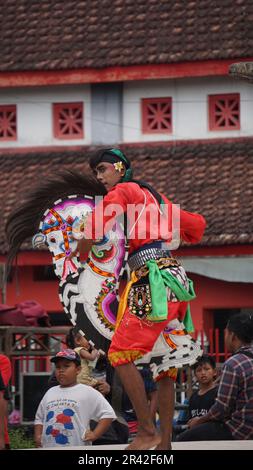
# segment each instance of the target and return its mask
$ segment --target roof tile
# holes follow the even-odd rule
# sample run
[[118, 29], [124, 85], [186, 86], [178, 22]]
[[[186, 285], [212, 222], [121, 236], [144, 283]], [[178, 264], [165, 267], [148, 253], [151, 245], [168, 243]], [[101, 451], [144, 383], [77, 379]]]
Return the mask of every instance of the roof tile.
[[[203, 213], [207, 220], [208, 226], [201, 245], [209, 245], [244, 244], [253, 243], [253, 177], [253, 138], [226, 142], [178, 143], [174, 145], [157, 144], [138, 146], [129, 146], [125, 145], [121, 147], [132, 160], [136, 178], [144, 179], [154, 185], [156, 189], [165, 194], [174, 202], [179, 204], [186, 210]], [[98, 149], [93, 147], [85, 148], [78, 151], [67, 149], [63, 151], [35, 151], [25, 154], [0, 151], [0, 199], [4, 222], [10, 213], [22, 200], [28, 189], [34, 185], [34, 181], [57, 174], [60, 169], [74, 169], [78, 171], [88, 171], [88, 159]], [[1, 252], [5, 254], [7, 247], [4, 232], [4, 223], [0, 227], [0, 240]]]
[[43, 2], [31, 0], [8, 0], [0, 11], [0, 40], [1, 44], [0, 59], [0, 71], [53, 70], [73, 68], [124, 66], [147, 64], [172, 63], [178, 62], [247, 57], [252, 56], [253, 36], [252, 20], [253, 16], [253, 0], [226, 0], [216, 3], [209, 0], [188, 1], [148, 0], [73, 0], [44, 0]]

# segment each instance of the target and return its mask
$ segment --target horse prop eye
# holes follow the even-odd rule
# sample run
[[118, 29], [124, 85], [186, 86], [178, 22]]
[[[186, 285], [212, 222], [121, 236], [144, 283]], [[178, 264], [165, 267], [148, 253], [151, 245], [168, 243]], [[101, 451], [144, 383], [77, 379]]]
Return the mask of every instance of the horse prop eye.
[[38, 233], [34, 235], [32, 239], [32, 244], [33, 248], [37, 248], [37, 249], [41, 247], [46, 245], [46, 237], [45, 235], [41, 233]]
[[57, 240], [53, 237], [50, 237], [50, 240], [48, 240], [52, 243], [55, 243], [56, 241]]

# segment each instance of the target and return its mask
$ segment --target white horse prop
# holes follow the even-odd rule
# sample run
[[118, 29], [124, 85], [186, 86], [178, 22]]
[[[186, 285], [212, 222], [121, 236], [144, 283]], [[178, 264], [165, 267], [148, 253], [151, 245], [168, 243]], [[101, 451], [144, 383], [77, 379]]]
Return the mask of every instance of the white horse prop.
[[40, 248], [44, 243], [48, 247], [53, 256], [54, 273], [60, 278], [59, 289], [59, 296], [65, 312], [73, 325], [74, 325], [86, 335], [90, 342], [106, 352], [115, 327], [118, 303], [116, 297], [116, 286], [126, 256], [124, 232], [116, 222], [114, 229], [107, 234], [102, 241], [93, 246], [85, 263], [81, 263], [79, 257], [69, 258], [70, 253], [76, 250], [77, 242], [72, 235], [73, 227], [80, 224], [80, 221], [85, 219], [94, 206], [94, 200], [89, 196], [80, 197], [71, 195], [66, 200], [57, 200], [52, 207], [45, 212], [39, 226], [39, 231], [33, 238], [33, 247]]
[[[81, 332], [98, 349], [107, 353], [115, 327], [118, 305], [118, 288], [120, 279], [127, 261], [127, 252], [123, 228], [117, 223], [101, 242], [94, 244], [87, 259], [83, 264], [78, 257], [69, 258], [70, 253], [76, 250], [77, 242], [73, 236], [73, 231], [94, 207], [94, 195], [103, 195], [104, 189], [95, 179], [86, 177], [72, 172], [63, 174], [56, 179], [50, 179], [28, 196], [23, 205], [11, 214], [6, 226], [7, 236], [10, 244], [9, 263], [13, 260], [25, 238], [34, 234], [36, 225], [40, 229], [33, 237], [33, 247], [38, 248], [45, 244], [52, 254], [55, 274], [59, 279], [59, 296], [65, 312], [77, 331]], [[184, 331], [184, 325], [177, 320], [169, 323], [158, 339], [151, 353], [144, 356], [139, 362], [152, 364], [156, 375], [171, 367], [180, 367], [194, 363], [201, 354], [200, 346]], [[53, 197], [58, 193], [62, 197], [54, 202]], [[74, 187], [78, 192], [71, 194]]]

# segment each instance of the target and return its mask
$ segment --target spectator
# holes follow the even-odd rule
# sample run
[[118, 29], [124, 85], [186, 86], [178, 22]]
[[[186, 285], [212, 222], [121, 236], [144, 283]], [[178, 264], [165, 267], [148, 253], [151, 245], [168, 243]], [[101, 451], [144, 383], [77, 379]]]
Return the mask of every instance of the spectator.
[[[81, 362], [79, 355], [73, 350], [67, 349], [57, 353], [51, 360], [56, 366], [56, 378], [60, 384], [49, 389], [44, 396], [36, 412], [34, 438], [37, 447], [57, 447], [78, 446], [89, 445], [101, 436], [109, 427], [111, 423], [116, 417], [112, 408], [102, 395], [91, 387], [77, 383], [77, 377], [80, 372]], [[97, 420], [97, 424], [93, 431], [90, 430], [90, 420]]]
[[[102, 393], [112, 406], [117, 416], [117, 419], [113, 421], [108, 429], [98, 440], [94, 441], [94, 445], [115, 444], [123, 444], [128, 442], [129, 434], [128, 425], [123, 416], [122, 409], [122, 399], [123, 389], [119, 378], [115, 370], [108, 361], [105, 356], [101, 356], [96, 365], [96, 372], [103, 372], [105, 376], [105, 380], [98, 380], [99, 384], [96, 389]], [[91, 428], [92, 430], [95, 423], [91, 420]]]
[[174, 426], [174, 433], [180, 433], [176, 440], [190, 440], [191, 436], [192, 430], [187, 430], [182, 433], [180, 432], [188, 428], [188, 422], [193, 418], [206, 415], [213, 404], [214, 404], [217, 393], [217, 387], [215, 383], [216, 373], [216, 365], [214, 359], [207, 355], [203, 355], [193, 367], [194, 372], [198, 383], [199, 388], [190, 397], [184, 423], [181, 422], [181, 426]]
[[247, 314], [241, 313], [231, 317], [228, 322], [225, 332], [225, 341], [228, 351], [232, 352], [232, 356], [225, 361], [222, 371], [216, 400], [214, 405], [210, 409], [208, 413], [203, 416], [192, 418], [189, 423], [192, 434], [187, 436], [187, 440], [230, 440], [235, 439], [240, 440], [253, 439], [253, 348], [252, 344], [253, 336], [253, 314]]
[[10, 444], [7, 425], [8, 401], [10, 399], [8, 387], [11, 376], [11, 364], [9, 359], [5, 354], [0, 354], [0, 450], [5, 450], [10, 449]]
[[76, 333], [74, 332], [74, 328], [72, 328], [66, 338], [67, 346], [75, 350], [79, 355], [81, 359], [81, 370], [77, 378], [77, 383], [81, 383], [85, 385], [89, 385], [96, 388], [98, 387], [100, 382], [91, 376], [91, 369], [90, 362], [98, 358], [100, 354], [98, 350], [91, 346], [86, 338], [78, 332]]
[[149, 365], [146, 364], [142, 366], [140, 365], [136, 365], [139, 370], [141, 375], [144, 382], [145, 390], [147, 398], [149, 405], [151, 416], [154, 423], [155, 425], [156, 421], [156, 416], [158, 409], [158, 394], [157, 385], [153, 378], [153, 376]]
[[[101, 356], [96, 365], [96, 370], [101, 372], [101, 365], [106, 379], [97, 379], [97, 386], [95, 387], [107, 400], [116, 412], [117, 418], [111, 424], [104, 434], [93, 442], [94, 445], [115, 444], [123, 444], [128, 442], [129, 433], [127, 424], [122, 416], [121, 411], [118, 406], [122, 392], [122, 388], [111, 365], [107, 361], [105, 356]], [[58, 383], [54, 370], [49, 379], [48, 384], [49, 388], [58, 385]], [[91, 419], [90, 423], [90, 427], [92, 430], [97, 426], [97, 422]]]
[[[151, 415], [154, 424], [156, 424], [156, 414], [158, 410], [158, 394], [156, 382], [154, 381], [152, 373], [149, 364], [138, 364], [137, 367], [142, 377]], [[122, 399], [122, 403], [123, 413], [124, 417], [128, 423], [130, 435], [131, 438], [135, 436], [138, 431], [138, 421], [132, 404], [127, 394], [123, 393]]]

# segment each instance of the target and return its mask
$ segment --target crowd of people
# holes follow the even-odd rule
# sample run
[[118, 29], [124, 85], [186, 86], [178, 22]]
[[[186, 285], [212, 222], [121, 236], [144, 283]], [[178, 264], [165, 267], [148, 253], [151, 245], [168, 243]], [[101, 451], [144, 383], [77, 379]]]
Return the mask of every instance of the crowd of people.
[[[71, 349], [64, 349], [51, 358], [51, 362], [55, 365], [54, 378], [40, 404], [36, 413], [34, 439], [37, 447], [73, 446], [128, 443], [131, 436], [131, 424], [135, 421], [136, 428], [134, 434], [138, 432], [138, 420], [132, 404], [123, 389], [112, 367], [106, 358], [102, 361], [102, 370], [106, 373], [106, 377], [97, 381], [104, 386], [99, 390], [97, 382], [85, 384], [78, 380], [82, 369], [81, 353]], [[195, 377], [197, 388], [190, 397], [184, 419], [179, 422], [183, 425], [181, 430], [176, 425], [177, 431], [173, 439], [179, 442], [209, 440], [238, 440], [253, 439], [253, 314], [239, 313], [229, 319], [225, 332], [225, 344], [231, 355], [224, 363], [218, 378], [215, 360], [209, 355], [205, 354], [191, 367]], [[8, 357], [1, 353], [0, 358], [0, 450], [6, 450], [10, 448], [7, 425], [9, 393], [9, 384], [11, 376], [11, 364]], [[149, 367], [140, 367], [144, 384], [145, 392], [150, 408], [153, 412], [153, 422], [157, 426], [158, 422], [157, 389]], [[120, 407], [116, 410], [112, 394], [116, 394], [116, 402], [120, 400]]]

